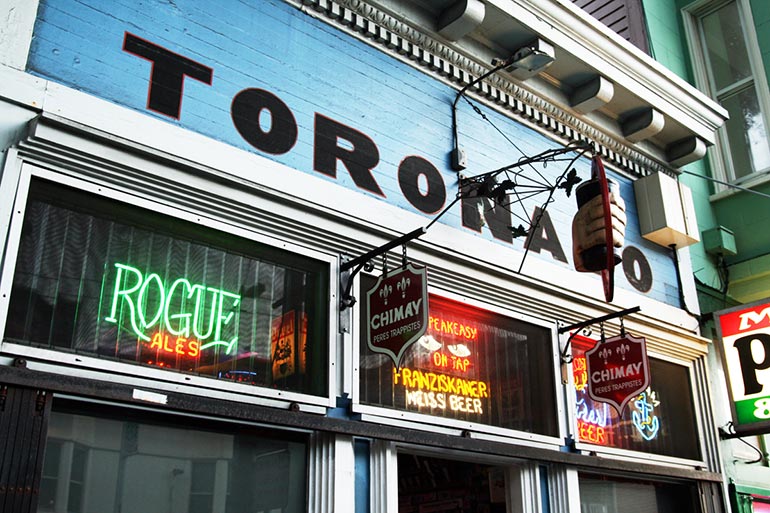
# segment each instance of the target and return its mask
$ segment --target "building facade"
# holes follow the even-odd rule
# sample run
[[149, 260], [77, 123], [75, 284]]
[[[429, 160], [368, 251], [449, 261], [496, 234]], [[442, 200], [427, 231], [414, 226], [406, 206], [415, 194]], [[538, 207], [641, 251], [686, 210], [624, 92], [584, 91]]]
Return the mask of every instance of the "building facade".
[[[692, 188], [702, 242], [691, 247], [704, 335], [714, 339], [715, 347], [722, 347], [723, 357], [711, 359], [717, 420], [722, 432], [722, 453], [734, 511], [766, 511], [770, 506], [770, 471], [768, 459], [768, 430], [763, 418], [764, 412], [755, 407], [748, 418], [737, 414], [736, 401], [751, 399], [752, 405], [770, 393], [768, 386], [755, 392], [743, 386], [735, 334], [751, 334], [754, 353], [749, 359], [747, 352], [743, 367], [750, 379], [753, 365], [762, 363], [764, 329], [748, 321], [752, 311], [764, 312], [770, 296], [769, 268], [770, 240], [763, 228], [770, 214], [770, 140], [767, 129], [770, 118], [770, 96], [768, 92], [768, 66], [770, 9], [763, 1], [733, 1], [712, 1], [644, 2], [651, 52], [656, 59], [716, 100], [730, 112], [730, 119], [719, 129], [716, 144], [708, 150], [708, 158], [686, 167], [680, 179]], [[730, 330], [729, 319], [742, 315], [747, 319], [746, 325]], [[759, 383], [768, 383], [762, 369], [757, 368]]]
[[[0, 501], [8, 512], [253, 512], [624, 511], [726, 511], [728, 500], [712, 387], [713, 346], [701, 334], [696, 280], [689, 247], [698, 237], [678, 171], [719, 145], [727, 110], [570, 2], [328, 0], [234, 2], [82, 0], [7, 2], [0, 31], [2, 140], [0, 312], [0, 420], [4, 441], [0, 455]], [[581, 272], [576, 195], [601, 167], [612, 180], [616, 204], [625, 203], [625, 238], [614, 273]], [[616, 408], [594, 396], [594, 350], [621, 338], [645, 341], [649, 374]], [[394, 340], [418, 324], [425, 332], [402, 344]], [[411, 297], [424, 267], [428, 293]]]

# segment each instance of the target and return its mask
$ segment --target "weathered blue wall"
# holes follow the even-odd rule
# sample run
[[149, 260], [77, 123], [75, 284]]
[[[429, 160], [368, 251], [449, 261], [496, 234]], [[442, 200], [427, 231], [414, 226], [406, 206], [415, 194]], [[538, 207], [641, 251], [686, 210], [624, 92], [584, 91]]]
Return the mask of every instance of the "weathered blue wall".
[[[29, 62], [31, 72], [252, 152], [414, 212], [422, 213], [405, 198], [398, 184], [398, 168], [405, 156], [418, 155], [433, 164], [443, 177], [447, 205], [457, 193], [457, 174], [449, 168], [447, 156], [452, 146], [451, 105], [458, 90], [280, 1], [236, 2], [208, 2], [204, 0], [146, 0], [138, 3], [118, 0], [42, 0]], [[336, 179], [313, 169], [315, 113], [323, 115], [367, 135], [377, 145], [380, 160], [372, 173], [384, 196], [358, 188], [345, 168], [338, 163]], [[246, 88], [261, 88], [277, 96], [289, 107], [298, 126], [297, 142], [288, 152], [275, 155], [261, 151], [247, 143], [234, 126], [230, 110], [233, 97]], [[148, 109], [148, 87], [152, 62], [122, 49], [126, 32], [213, 69], [211, 86], [186, 77], [179, 120]], [[469, 155], [469, 176], [512, 164], [522, 156], [495, 128], [476, 114], [465, 101], [459, 101], [460, 142]], [[618, 176], [629, 219], [626, 243], [642, 250], [653, 270], [654, 282], [647, 296], [676, 306], [679, 302], [673, 265], [666, 250], [641, 239], [631, 181]], [[491, 121], [528, 156], [560, 146], [543, 135], [492, 110], [482, 108]], [[548, 211], [565, 254], [571, 262], [571, 220], [576, 210], [575, 201], [558, 191]], [[440, 221], [463, 231], [459, 203]], [[566, 163], [554, 163], [537, 169], [552, 181], [565, 170]], [[569, 268], [571, 263], [558, 262], [547, 252], [529, 255], [528, 266], [542, 259]], [[590, 177], [590, 162], [584, 158], [575, 163], [580, 177]], [[544, 197], [527, 202], [520, 214], [528, 218]], [[617, 287], [635, 291], [620, 269], [616, 273]], [[523, 240], [499, 244], [522, 251]], [[478, 236], [493, 239], [486, 228]]]

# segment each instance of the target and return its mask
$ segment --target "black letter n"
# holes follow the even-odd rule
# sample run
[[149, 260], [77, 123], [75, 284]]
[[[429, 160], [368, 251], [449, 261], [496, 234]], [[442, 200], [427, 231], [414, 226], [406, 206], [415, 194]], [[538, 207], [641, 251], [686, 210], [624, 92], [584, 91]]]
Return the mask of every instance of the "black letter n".
[[212, 83], [213, 69], [135, 36], [126, 31], [124, 41], [123, 50], [148, 60], [152, 62], [147, 108], [179, 120], [184, 82], [185, 75], [208, 85]]

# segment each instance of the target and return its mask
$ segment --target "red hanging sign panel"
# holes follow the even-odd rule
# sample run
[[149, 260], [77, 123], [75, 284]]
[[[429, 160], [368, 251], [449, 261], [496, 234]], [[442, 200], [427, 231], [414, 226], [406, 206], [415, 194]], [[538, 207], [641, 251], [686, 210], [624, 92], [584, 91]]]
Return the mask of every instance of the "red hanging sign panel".
[[596, 401], [608, 403], [614, 407], [620, 416], [629, 401], [645, 391], [650, 384], [649, 362], [647, 356], [645, 339], [641, 337], [634, 337], [626, 334], [608, 339], [604, 342], [598, 341], [594, 347], [585, 353], [588, 382], [588, 391], [591, 398]]
[[427, 271], [425, 267], [419, 267], [410, 263], [391, 274], [381, 276], [373, 288], [366, 293], [368, 317], [366, 325], [366, 339], [370, 351], [389, 355], [397, 368], [406, 349], [424, 335], [428, 327]]

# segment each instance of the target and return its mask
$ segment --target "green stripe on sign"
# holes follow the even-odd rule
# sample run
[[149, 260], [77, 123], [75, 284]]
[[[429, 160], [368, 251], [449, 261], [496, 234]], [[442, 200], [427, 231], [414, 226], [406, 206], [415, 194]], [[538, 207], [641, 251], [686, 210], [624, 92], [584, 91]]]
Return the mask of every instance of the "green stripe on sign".
[[762, 397], [749, 399], [747, 400], [736, 401], [735, 406], [736, 407], [737, 419], [740, 424], [746, 424], [761, 421], [770, 420], [770, 395]]

